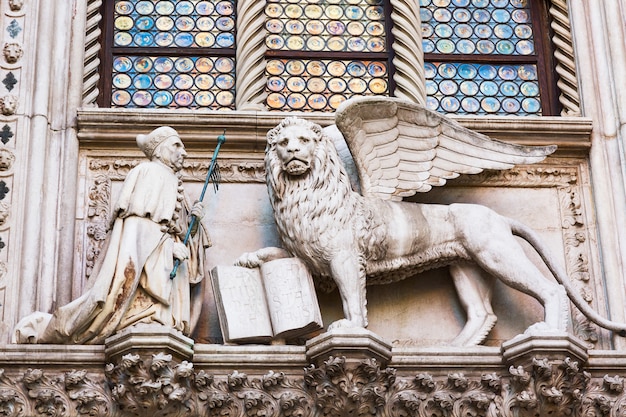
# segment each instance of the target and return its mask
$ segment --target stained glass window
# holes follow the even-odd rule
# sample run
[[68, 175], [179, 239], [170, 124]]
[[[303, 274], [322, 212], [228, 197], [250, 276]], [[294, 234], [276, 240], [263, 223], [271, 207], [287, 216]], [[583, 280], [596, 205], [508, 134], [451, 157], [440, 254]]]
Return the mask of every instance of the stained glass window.
[[383, 0], [331, 0], [325, 1], [299, 0], [268, 0], [265, 10], [267, 35], [266, 44], [268, 49], [266, 69], [268, 94], [267, 103], [269, 110], [332, 111], [352, 95], [389, 95], [390, 58], [385, 18], [386, 14]]
[[105, 14], [112, 16], [111, 23], [106, 29], [106, 36], [111, 36], [110, 53], [104, 57], [112, 61], [104, 66], [111, 69], [110, 84], [106, 82], [103, 89], [111, 107], [192, 108], [233, 109], [235, 100], [235, 2], [231, 0], [210, 1], [166, 0], [118, 0], [107, 4]]
[[544, 51], [536, 46], [541, 30], [539, 1], [517, 0], [420, 0], [420, 15], [422, 23], [423, 45], [426, 63], [425, 68], [427, 96], [427, 108], [445, 113], [462, 113], [486, 115], [531, 115], [554, 114], [554, 105], [550, 102], [549, 81], [552, 71], [543, 69]]

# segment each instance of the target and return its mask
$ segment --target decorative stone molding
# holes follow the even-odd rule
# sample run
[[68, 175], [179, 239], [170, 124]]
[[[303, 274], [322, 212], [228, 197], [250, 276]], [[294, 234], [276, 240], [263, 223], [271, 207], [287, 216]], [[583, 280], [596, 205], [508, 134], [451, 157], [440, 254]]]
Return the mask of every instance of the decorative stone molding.
[[560, 91], [559, 100], [563, 108], [561, 114], [563, 116], [580, 116], [581, 114], [576, 67], [570, 21], [568, 13], [568, 4], [567, 0], [551, 0], [551, 5], [549, 11], [551, 18], [551, 27], [554, 33], [552, 40], [555, 46], [554, 56], [556, 61], [556, 70], [558, 77], [557, 85]]
[[267, 48], [265, 42], [266, 35], [265, 26], [266, 17], [264, 12], [266, 1], [245, 0], [237, 2], [237, 31], [236, 70], [236, 109], [241, 110], [266, 110], [265, 101], [267, 94], [265, 90], [267, 80], [265, 74], [265, 54]]
[[100, 60], [98, 56], [101, 46], [99, 39], [101, 35], [99, 24], [102, 18], [100, 11], [102, 0], [89, 0], [87, 6], [86, 26], [85, 31], [85, 49], [83, 79], [83, 85], [82, 104], [86, 106], [94, 106], [99, 94], [98, 84], [100, 76], [99, 71]]
[[396, 84], [394, 96], [424, 105], [426, 101], [424, 62], [422, 46], [421, 24], [419, 16], [419, 5], [417, 1], [397, 0], [391, 0], [392, 9], [391, 18], [393, 22], [392, 32], [395, 38], [393, 45], [394, 55], [393, 62], [395, 69], [394, 80]]

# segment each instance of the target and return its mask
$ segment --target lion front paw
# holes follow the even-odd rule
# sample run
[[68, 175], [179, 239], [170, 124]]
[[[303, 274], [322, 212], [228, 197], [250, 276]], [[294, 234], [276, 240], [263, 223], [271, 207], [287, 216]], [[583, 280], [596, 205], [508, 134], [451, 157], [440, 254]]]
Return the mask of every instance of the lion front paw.
[[346, 319], [341, 319], [331, 323], [328, 327], [328, 331], [331, 331], [335, 329], [352, 328], [362, 328], [366, 327], [364, 326], [360, 323]]

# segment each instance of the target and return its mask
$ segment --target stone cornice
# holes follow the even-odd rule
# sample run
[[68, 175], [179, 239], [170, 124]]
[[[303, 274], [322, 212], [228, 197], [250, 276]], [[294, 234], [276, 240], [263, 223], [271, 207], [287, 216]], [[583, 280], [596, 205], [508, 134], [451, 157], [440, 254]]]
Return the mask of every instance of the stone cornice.
[[[164, 110], [140, 109], [132, 110], [85, 108], [79, 110], [77, 122], [79, 140], [81, 148], [98, 149], [124, 148], [135, 149], [135, 135], [161, 125], [170, 125], [179, 131], [187, 147], [192, 150], [212, 148], [216, 137], [226, 129], [228, 140], [224, 147], [224, 151], [257, 152], [264, 152], [266, 132], [288, 116], [300, 116], [324, 126], [332, 124], [334, 119], [332, 114], [316, 113], [235, 111], [229, 112], [219, 112], [180, 110], [175, 112]], [[523, 144], [534, 145], [557, 144], [561, 153], [585, 153], [589, 150], [592, 119], [577, 117], [543, 117], [539, 118], [519, 117], [495, 117], [457, 116], [452, 118], [466, 127], [480, 132], [497, 139]]]

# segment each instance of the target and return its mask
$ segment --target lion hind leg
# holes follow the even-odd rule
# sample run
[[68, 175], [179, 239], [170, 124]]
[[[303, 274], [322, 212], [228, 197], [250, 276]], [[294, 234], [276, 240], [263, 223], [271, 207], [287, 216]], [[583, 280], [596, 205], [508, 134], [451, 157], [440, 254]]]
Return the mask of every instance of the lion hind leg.
[[475, 346], [481, 344], [485, 339], [488, 334], [496, 324], [497, 318], [493, 311], [491, 303], [494, 278], [484, 272], [474, 264], [464, 262], [450, 265], [450, 272], [460, 301], [466, 312], [467, 322], [462, 330], [450, 344], [454, 346]]
[[345, 319], [336, 321], [329, 326], [329, 330], [341, 327], [367, 327], [368, 323], [367, 318], [366, 281], [364, 258], [349, 251], [339, 251], [330, 262], [330, 267], [332, 276], [337, 285], [341, 297]]

